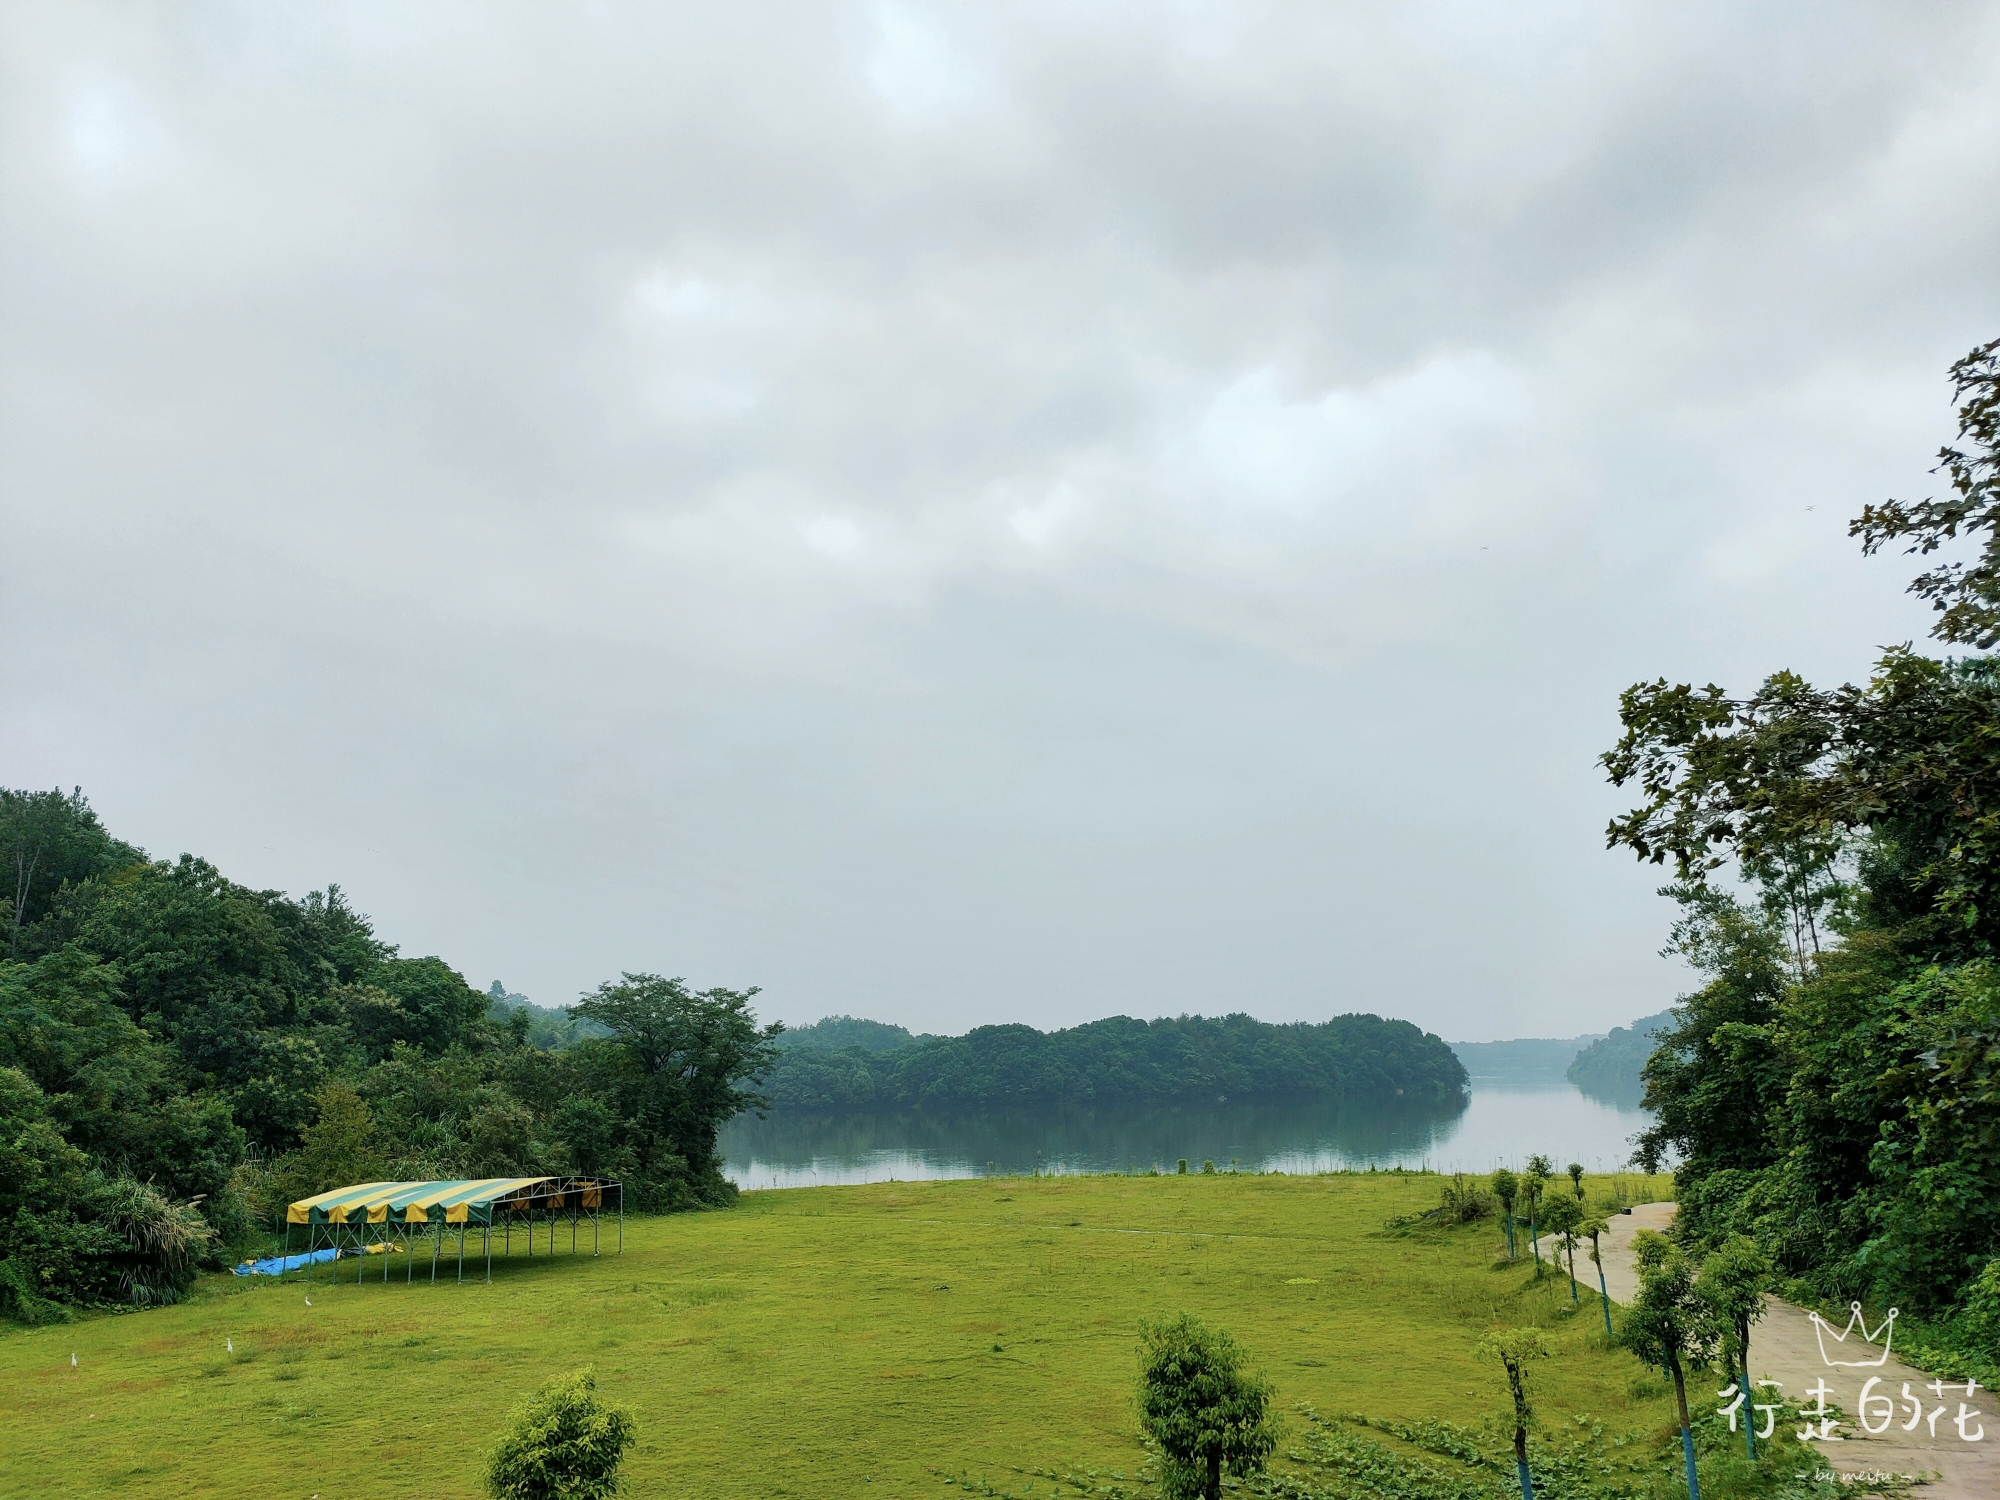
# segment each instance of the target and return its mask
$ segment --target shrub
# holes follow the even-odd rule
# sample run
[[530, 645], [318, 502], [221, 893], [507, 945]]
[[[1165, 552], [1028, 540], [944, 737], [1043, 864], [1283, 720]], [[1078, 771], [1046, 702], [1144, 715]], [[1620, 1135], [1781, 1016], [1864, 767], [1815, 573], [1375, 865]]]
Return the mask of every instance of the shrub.
[[631, 1413], [598, 1400], [593, 1376], [587, 1369], [547, 1380], [517, 1413], [512, 1429], [500, 1440], [489, 1462], [486, 1483], [493, 1500], [599, 1500], [617, 1493], [619, 1464], [636, 1431]]
[[1200, 1321], [1184, 1313], [1173, 1319], [1143, 1326], [1139, 1405], [1142, 1430], [1160, 1448], [1162, 1489], [1168, 1500], [1219, 1500], [1223, 1471], [1243, 1477], [1258, 1471], [1276, 1445], [1276, 1431], [1268, 1413], [1273, 1387], [1259, 1374], [1242, 1371], [1243, 1352], [1225, 1332], [1208, 1330]]

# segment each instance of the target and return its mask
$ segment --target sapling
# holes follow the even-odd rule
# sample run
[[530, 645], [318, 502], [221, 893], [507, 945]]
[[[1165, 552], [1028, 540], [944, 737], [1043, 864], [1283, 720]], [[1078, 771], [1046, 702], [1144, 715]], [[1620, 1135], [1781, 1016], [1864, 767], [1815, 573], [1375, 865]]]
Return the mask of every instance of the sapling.
[[1500, 1168], [1493, 1173], [1491, 1180], [1492, 1190], [1504, 1207], [1509, 1261], [1516, 1258], [1516, 1247], [1514, 1227], [1514, 1206], [1520, 1187], [1519, 1180], [1511, 1170]]
[[1558, 1258], [1559, 1265], [1566, 1251], [1573, 1306], [1580, 1304], [1575, 1276], [1574, 1256], [1586, 1210], [1578, 1197], [1557, 1192], [1550, 1195], [1543, 1206], [1543, 1223], [1557, 1239], [1559, 1245]]
[[1753, 1462], [1756, 1456], [1754, 1424], [1749, 1415], [1752, 1386], [1748, 1362], [1750, 1327], [1765, 1315], [1764, 1294], [1773, 1273], [1773, 1265], [1748, 1236], [1732, 1236], [1706, 1258], [1696, 1283], [1698, 1293], [1706, 1300], [1717, 1323], [1726, 1360], [1738, 1377], [1745, 1404], [1745, 1437], [1747, 1454]]
[[1552, 1162], [1546, 1156], [1538, 1154], [1530, 1156], [1522, 1181], [1522, 1190], [1529, 1206], [1529, 1225], [1537, 1277], [1542, 1274], [1542, 1263], [1539, 1252], [1538, 1217], [1543, 1191], [1553, 1172]]
[[1600, 1241], [1600, 1236], [1608, 1230], [1609, 1224], [1605, 1216], [1592, 1211], [1579, 1228], [1579, 1232], [1587, 1236], [1591, 1242], [1590, 1257], [1597, 1267], [1600, 1284], [1601, 1305], [1607, 1336], [1615, 1336], [1609, 1309], [1608, 1288], [1605, 1277]]
[[1634, 1237], [1634, 1250], [1639, 1272], [1639, 1291], [1625, 1317], [1621, 1340], [1646, 1363], [1666, 1367], [1675, 1392], [1690, 1500], [1699, 1500], [1694, 1444], [1686, 1397], [1685, 1369], [1706, 1367], [1714, 1357], [1720, 1337], [1713, 1307], [1696, 1289], [1699, 1263], [1656, 1231], [1646, 1230]]
[[1515, 1422], [1513, 1442], [1522, 1500], [1533, 1500], [1533, 1490], [1527, 1458], [1526, 1439], [1532, 1413], [1526, 1387], [1525, 1365], [1532, 1359], [1547, 1358], [1552, 1351], [1540, 1329], [1529, 1327], [1503, 1330], [1489, 1335], [1477, 1345], [1477, 1352], [1500, 1359], [1506, 1371], [1514, 1407]]

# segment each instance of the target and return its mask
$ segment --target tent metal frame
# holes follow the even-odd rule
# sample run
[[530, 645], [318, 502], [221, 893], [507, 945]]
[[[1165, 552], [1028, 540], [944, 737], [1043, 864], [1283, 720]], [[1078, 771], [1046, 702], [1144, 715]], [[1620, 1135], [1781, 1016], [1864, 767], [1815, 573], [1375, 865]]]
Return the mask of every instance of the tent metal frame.
[[[589, 1176], [545, 1178], [490, 1202], [490, 1221], [481, 1226], [486, 1282], [492, 1281], [494, 1229], [502, 1228], [502, 1259], [511, 1258], [511, 1233], [516, 1221], [525, 1218], [527, 1258], [535, 1258], [536, 1202], [542, 1203], [542, 1221], [548, 1225], [548, 1257], [557, 1254], [556, 1231], [565, 1217], [571, 1229], [570, 1255], [580, 1255], [579, 1230], [586, 1219], [592, 1229], [592, 1257], [601, 1253], [601, 1221], [607, 1196], [616, 1193], [616, 1254], [622, 1255], [623, 1223], [623, 1183]], [[331, 1281], [339, 1282], [338, 1259], [345, 1252], [357, 1261], [356, 1285], [365, 1282], [371, 1232], [383, 1265], [382, 1282], [388, 1283], [392, 1252], [405, 1254], [406, 1284], [414, 1283], [415, 1247], [420, 1237], [430, 1248], [430, 1280], [433, 1286], [452, 1224], [439, 1220], [384, 1220], [347, 1222], [345, 1208], [341, 1220], [326, 1217], [297, 1227], [287, 1217], [284, 1254], [289, 1258], [294, 1227], [306, 1229], [305, 1254], [331, 1248], [337, 1253], [329, 1263]], [[466, 1221], [457, 1223], [456, 1282], [464, 1283]], [[597, 1193], [598, 1205], [584, 1207], [586, 1190]], [[313, 1283], [313, 1261], [304, 1266], [305, 1282]]]

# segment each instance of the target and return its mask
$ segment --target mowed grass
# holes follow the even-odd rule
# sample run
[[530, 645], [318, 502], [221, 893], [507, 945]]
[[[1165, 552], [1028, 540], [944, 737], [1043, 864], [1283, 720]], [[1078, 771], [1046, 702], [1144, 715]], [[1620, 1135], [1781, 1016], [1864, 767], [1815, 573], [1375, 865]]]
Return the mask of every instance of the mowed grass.
[[[478, 1496], [484, 1455], [516, 1404], [549, 1374], [587, 1365], [607, 1396], [636, 1413], [640, 1441], [625, 1465], [630, 1494], [648, 1497], [937, 1494], [943, 1472], [984, 1474], [1021, 1492], [1014, 1468], [1069, 1467], [1133, 1472], [1141, 1460], [1132, 1402], [1137, 1324], [1185, 1309], [1233, 1332], [1278, 1385], [1281, 1406], [1472, 1422], [1508, 1409], [1501, 1370], [1473, 1357], [1475, 1340], [1489, 1326], [1534, 1321], [1556, 1329], [1563, 1353], [1535, 1369], [1539, 1413], [1550, 1425], [1587, 1412], [1616, 1427], [1665, 1425], [1669, 1406], [1629, 1355], [1605, 1347], [1591, 1282], [1579, 1316], [1569, 1316], [1566, 1279], [1534, 1284], [1526, 1264], [1496, 1267], [1499, 1227], [1385, 1232], [1383, 1221], [1435, 1205], [1439, 1178], [1395, 1173], [1314, 1176], [1060, 1177], [816, 1188], [747, 1194], [732, 1211], [626, 1221], [623, 1256], [496, 1261], [494, 1281], [451, 1282], [403, 1284], [399, 1255], [389, 1283], [299, 1285], [210, 1277], [183, 1306], [0, 1334], [0, 1497], [118, 1494], [337, 1498], [371, 1491]], [[1665, 1181], [1625, 1178], [1635, 1201], [1666, 1195]]]

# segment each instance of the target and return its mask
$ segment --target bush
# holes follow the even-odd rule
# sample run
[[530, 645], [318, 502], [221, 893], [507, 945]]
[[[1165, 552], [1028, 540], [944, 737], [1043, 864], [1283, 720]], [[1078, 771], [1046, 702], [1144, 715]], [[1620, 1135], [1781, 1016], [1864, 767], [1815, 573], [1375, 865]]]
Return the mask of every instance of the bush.
[[512, 1430], [501, 1439], [490, 1460], [485, 1483], [494, 1500], [599, 1500], [617, 1493], [619, 1464], [636, 1431], [632, 1416], [621, 1408], [606, 1405], [596, 1397], [594, 1377], [588, 1370], [580, 1370], [546, 1381], [517, 1414]]
[[1276, 1444], [1276, 1432], [1268, 1411], [1274, 1388], [1261, 1375], [1242, 1370], [1243, 1352], [1225, 1332], [1208, 1330], [1200, 1321], [1184, 1313], [1173, 1319], [1144, 1326], [1139, 1396], [1140, 1424], [1147, 1438], [1160, 1447], [1162, 1491], [1171, 1500], [1219, 1500], [1223, 1472], [1245, 1477], [1260, 1470]]

